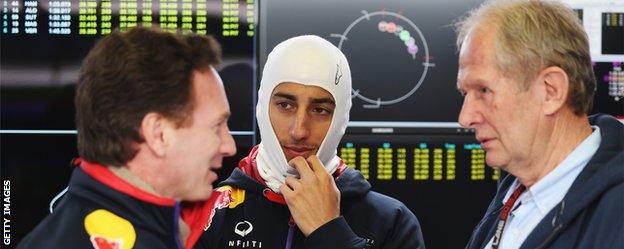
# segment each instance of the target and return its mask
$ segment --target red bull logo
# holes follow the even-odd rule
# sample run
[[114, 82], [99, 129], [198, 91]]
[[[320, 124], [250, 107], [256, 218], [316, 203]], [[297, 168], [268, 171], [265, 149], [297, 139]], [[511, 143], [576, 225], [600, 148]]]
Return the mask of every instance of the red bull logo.
[[217, 210], [227, 208], [234, 208], [245, 201], [245, 190], [239, 189], [235, 189], [230, 186], [224, 186], [219, 188], [214, 192], [209, 201], [213, 201], [213, 207], [210, 214], [207, 224], [204, 228], [206, 231], [210, 226], [212, 222], [214, 216]]
[[209, 201], [214, 201], [213, 208], [211, 209], [209, 218], [207, 223], [205, 227], [204, 226], [204, 231], [208, 230], [211, 225], [213, 219], [215, 214], [218, 209], [222, 209], [228, 207], [233, 200], [231, 197], [231, 189], [227, 189], [229, 190], [217, 190], [217, 192], [214, 192]]
[[234, 201], [231, 196], [231, 190], [226, 190], [222, 192], [220, 193], [222, 194], [217, 195], [217, 199], [215, 203], [215, 208], [218, 209], [222, 209], [228, 207], [232, 201]]

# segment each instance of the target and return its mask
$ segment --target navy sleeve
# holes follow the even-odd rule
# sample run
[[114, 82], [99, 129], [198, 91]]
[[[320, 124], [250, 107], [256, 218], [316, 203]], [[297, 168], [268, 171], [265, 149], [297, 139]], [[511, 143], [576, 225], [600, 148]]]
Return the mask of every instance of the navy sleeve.
[[334, 249], [365, 248], [366, 244], [366, 240], [356, 235], [349, 226], [344, 218], [341, 216], [325, 224], [314, 231], [305, 239], [305, 245], [307, 249]]

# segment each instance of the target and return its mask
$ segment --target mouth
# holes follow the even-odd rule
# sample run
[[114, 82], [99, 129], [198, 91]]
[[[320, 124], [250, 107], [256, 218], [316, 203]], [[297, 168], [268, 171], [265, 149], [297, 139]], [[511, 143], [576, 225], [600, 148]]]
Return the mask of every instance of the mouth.
[[298, 156], [302, 156], [302, 157], [306, 158], [311, 155], [311, 154], [314, 153], [315, 148], [296, 146], [284, 146], [283, 149], [288, 158], [292, 159]]
[[490, 148], [491, 148], [492, 144], [495, 139], [493, 138], [487, 138], [477, 137], [476, 139], [480, 144], [482, 149], [486, 150]]
[[210, 179], [212, 184], [216, 179], [218, 179], [217, 171], [222, 168], [222, 164], [220, 163], [216, 164], [213, 164], [209, 166], [208, 173]]
[[218, 179], [218, 177], [215, 171], [211, 170], [210, 170], [208, 174], [208, 178], [210, 183], [212, 184], [213, 183]]
[[209, 168], [211, 171], [215, 171], [221, 169], [222, 167], [222, 162], [220, 161], [218, 162], [212, 162], [215, 164], [211, 164], [209, 167]]

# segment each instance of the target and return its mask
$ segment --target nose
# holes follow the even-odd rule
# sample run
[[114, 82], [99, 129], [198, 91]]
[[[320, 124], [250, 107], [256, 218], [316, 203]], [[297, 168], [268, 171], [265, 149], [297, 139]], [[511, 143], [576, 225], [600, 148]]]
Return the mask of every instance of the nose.
[[471, 97], [468, 93], [464, 99], [463, 103], [458, 119], [459, 122], [462, 127], [475, 128], [475, 125], [479, 123], [481, 119], [481, 115], [478, 111], [477, 104]]
[[237, 151], [235, 142], [231, 134], [230, 133], [229, 126], [228, 128], [227, 124], [222, 135], [222, 142], [220, 147], [220, 151], [223, 156], [227, 157], [235, 155]]
[[310, 133], [308, 118], [307, 113], [306, 114], [304, 108], [301, 108], [297, 113], [290, 128], [290, 133], [289, 131], [291, 138], [295, 141], [300, 141], [304, 140], [309, 137]]

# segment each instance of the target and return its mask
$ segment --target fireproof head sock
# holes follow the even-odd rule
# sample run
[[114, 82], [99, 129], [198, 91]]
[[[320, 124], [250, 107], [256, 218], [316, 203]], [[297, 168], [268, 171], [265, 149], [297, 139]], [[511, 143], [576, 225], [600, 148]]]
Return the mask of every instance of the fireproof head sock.
[[287, 175], [298, 177], [296, 170], [287, 164], [286, 158], [271, 124], [269, 117], [269, 106], [272, 92], [280, 83], [289, 82], [321, 87], [332, 95], [336, 104], [330, 127], [316, 154], [331, 175], [340, 164], [340, 159], [337, 155], [337, 147], [345, 131], [349, 118], [349, 112], [352, 104], [351, 99], [351, 74], [349, 65], [343, 53], [331, 43], [320, 37], [311, 35], [304, 35], [291, 38], [277, 45], [268, 56], [263, 72], [258, 95], [258, 101], [256, 109], [257, 120], [262, 141], [260, 145], [257, 160], [258, 171], [270, 188], [275, 192], [279, 192], [279, 188], [284, 182]]

